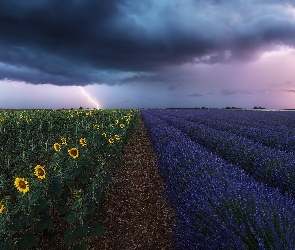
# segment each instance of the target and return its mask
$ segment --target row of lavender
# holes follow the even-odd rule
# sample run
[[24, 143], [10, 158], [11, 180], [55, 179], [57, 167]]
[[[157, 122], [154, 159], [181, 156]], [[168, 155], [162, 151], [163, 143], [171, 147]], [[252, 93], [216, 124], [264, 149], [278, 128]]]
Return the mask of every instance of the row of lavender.
[[[196, 122], [192, 122], [181, 115], [177, 115], [181, 112], [176, 112], [164, 110], [155, 110], [152, 114], [163, 119], [171, 125], [179, 129], [199, 144], [231, 163], [238, 165], [258, 180], [263, 182], [271, 186], [277, 187], [284, 191], [288, 192], [295, 197], [295, 168], [295, 154], [292, 152], [287, 152], [266, 146], [261, 143], [253, 141], [247, 138], [229, 132], [211, 128], [211, 127]], [[215, 123], [213, 119], [211, 123]]]
[[142, 110], [142, 117], [148, 129], [154, 149], [158, 156], [159, 173], [166, 185], [166, 198], [176, 211], [178, 220], [173, 231], [176, 241], [176, 249], [294, 249], [295, 243], [294, 235], [295, 231], [295, 202], [289, 194], [282, 195], [279, 189], [268, 187], [263, 183], [255, 180], [238, 166], [230, 164], [194, 141], [187, 135], [154, 114], [157, 110]]
[[162, 110], [161, 113], [164, 113], [179, 117], [185, 118], [187, 120], [199, 123], [212, 128], [225, 131], [236, 134], [254, 141], [262, 143], [263, 145], [282, 150], [291, 152], [295, 152], [295, 127], [294, 129], [295, 119], [294, 112], [279, 112], [281, 111], [271, 112], [244, 111], [212, 110], [209, 112], [201, 110], [182, 110], [180, 113], [178, 109], [174, 111], [168, 110]]

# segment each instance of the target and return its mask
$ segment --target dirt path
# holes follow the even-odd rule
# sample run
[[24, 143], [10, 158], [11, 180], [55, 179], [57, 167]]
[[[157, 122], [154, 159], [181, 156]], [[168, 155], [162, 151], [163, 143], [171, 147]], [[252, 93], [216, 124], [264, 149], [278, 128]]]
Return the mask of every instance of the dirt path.
[[132, 134], [130, 139], [124, 150], [123, 159], [123, 164], [116, 167], [115, 171], [116, 175], [113, 180], [110, 193], [107, 197], [106, 212], [103, 223], [106, 229], [106, 234], [99, 238], [92, 249], [166, 249], [172, 249], [172, 241], [171, 234], [174, 217], [173, 211], [167, 206], [162, 197], [163, 185], [158, 174], [156, 157], [153, 151], [149, 137], [141, 117], [138, 117], [139, 123]]

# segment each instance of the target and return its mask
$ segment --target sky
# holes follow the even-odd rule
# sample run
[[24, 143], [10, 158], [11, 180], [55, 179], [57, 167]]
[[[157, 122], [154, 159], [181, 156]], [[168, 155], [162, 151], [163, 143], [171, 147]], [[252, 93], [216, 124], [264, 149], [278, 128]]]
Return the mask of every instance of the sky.
[[211, 108], [236, 107], [250, 108], [257, 106], [275, 109], [295, 108], [295, 1], [281, 0], [130, 0], [25, 0], [0, 0], [0, 109], [17, 109], [102, 108], [184, 108], [207, 107]]

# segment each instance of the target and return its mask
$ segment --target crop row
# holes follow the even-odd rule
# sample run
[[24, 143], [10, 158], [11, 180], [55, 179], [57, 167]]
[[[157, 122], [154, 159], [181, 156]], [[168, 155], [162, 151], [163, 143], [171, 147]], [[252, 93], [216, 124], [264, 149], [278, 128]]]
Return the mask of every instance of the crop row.
[[177, 222], [173, 230], [176, 241], [176, 249], [293, 249], [295, 242], [293, 235], [295, 231], [295, 204], [293, 199], [289, 194], [282, 195], [279, 189], [273, 188], [255, 180], [238, 166], [229, 163], [190, 139], [190, 137], [153, 114], [154, 111], [142, 111], [142, 116], [148, 130], [155, 151], [158, 156], [159, 173], [166, 185], [166, 198], [177, 213]]
[[290, 192], [294, 197], [295, 193], [295, 185], [294, 181], [295, 177], [295, 171], [294, 167], [295, 161], [295, 153], [287, 152], [265, 146], [262, 144], [237, 135], [232, 133], [211, 128], [201, 124], [189, 121], [183, 118], [155, 112], [154, 114], [168, 122], [171, 125], [179, 129], [189, 136], [193, 140], [200, 144], [209, 150], [217, 154], [229, 162], [238, 165], [258, 180], [266, 183], [269, 185], [280, 188], [281, 190]]
[[266, 128], [277, 131], [286, 130], [292, 130], [294, 133], [293, 125], [295, 121], [294, 112], [284, 112], [278, 111], [264, 112], [245, 110], [241, 111], [225, 110], [211, 110], [208, 114], [207, 110], [201, 111], [203, 110], [194, 110], [196, 112], [192, 112], [193, 110], [187, 110], [180, 113], [195, 113], [199, 117], [206, 117], [212, 120], [223, 120], [221, 121], [227, 120], [228, 122], [237, 124], [243, 126], [250, 126], [260, 128]]
[[[266, 112], [240, 111], [222, 111], [210, 110], [210, 112], [199, 110], [184, 110], [180, 112], [176, 111], [172, 112], [168, 110], [161, 110], [159, 114], [163, 115], [163, 114], [181, 118], [219, 130], [230, 132], [249, 139], [256, 142], [262, 143], [263, 145], [278, 149], [291, 152], [295, 152], [295, 131], [293, 126], [286, 124], [295, 124], [294, 116], [292, 116], [292, 112], [286, 112], [290, 115], [281, 116], [282, 112]], [[265, 116], [264, 120], [257, 115]], [[278, 119], [281, 125], [275, 124]]]

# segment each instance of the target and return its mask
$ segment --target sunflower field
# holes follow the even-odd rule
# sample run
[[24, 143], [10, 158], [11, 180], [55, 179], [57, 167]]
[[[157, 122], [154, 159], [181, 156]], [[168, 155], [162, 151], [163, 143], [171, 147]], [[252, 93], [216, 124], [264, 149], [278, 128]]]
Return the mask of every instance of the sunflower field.
[[97, 236], [103, 234], [104, 230], [96, 219], [101, 216], [104, 209], [104, 200], [111, 177], [109, 170], [109, 165], [118, 162], [139, 110], [8, 110], [0, 110], [0, 249], [28, 249], [38, 245], [38, 236], [52, 229], [57, 218], [66, 224], [64, 235], [64, 243], [66, 247], [72, 246], [76, 249], [86, 249], [85, 236]]

